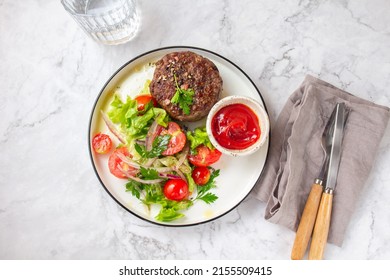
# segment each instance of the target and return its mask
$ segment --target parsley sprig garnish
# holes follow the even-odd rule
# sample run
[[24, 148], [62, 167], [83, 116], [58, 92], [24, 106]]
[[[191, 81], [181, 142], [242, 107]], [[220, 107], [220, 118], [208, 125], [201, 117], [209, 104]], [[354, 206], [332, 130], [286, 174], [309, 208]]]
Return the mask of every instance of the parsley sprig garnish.
[[193, 89], [190, 88], [186, 89], [181, 88], [178, 84], [177, 79], [175, 74], [174, 73], [174, 78], [176, 89], [176, 91], [174, 95], [171, 100], [171, 103], [176, 104], [178, 104], [181, 109], [183, 110], [184, 114], [189, 115], [190, 113], [190, 107], [193, 103], [193, 97], [195, 93]]
[[210, 190], [211, 189], [216, 187], [215, 181], [214, 179], [219, 176], [219, 174], [220, 170], [215, 170], [215, 168], [212, 172], [209, 180], [208, 183], [202, 186], [198, 187], [198, 193], [195, 199], [196, 200], [201, 200], [208, 204], [210, 204], [214, 202], [214, 201], [218, 199], [218, 195], [217, 197], [214, 193], [209, 192]]
[[167, 150], [171, 135], [166, 134], [168, 135], [160, 135], [155, 138], [152, 145], [152, 149], [148, 152], [145, 147], [146, 146], [140, 145], [137, 143], [134, 144], [135, 149], [139, 154], [142, 158], [153, 158], [158, 157], [166, 150]]

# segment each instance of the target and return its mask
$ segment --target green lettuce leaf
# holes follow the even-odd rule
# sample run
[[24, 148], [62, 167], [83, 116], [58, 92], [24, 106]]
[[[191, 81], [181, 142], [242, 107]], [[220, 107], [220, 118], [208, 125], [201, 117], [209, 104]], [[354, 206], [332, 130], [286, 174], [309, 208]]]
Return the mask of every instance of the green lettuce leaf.
[[137, 114], [136, 101], [131, 99], [129, 96], [124, 104], [118, 95], [115, 95], [113, 100], [110, 105], [111, 107], [107, 114], [111, 121], [116, 124], [120, 124], [122, 126], [126, 126], [128, 121], [126, 120], [134, 115]]
[[169, 117], [167, 113], [164, 109], [158, 108], [151, 106], [147, 106], [144, 111], [138, 111], [137, 106], [137, 102], [129, 97], [128, 96], [124, 103], [118, 95], [114, 95], [114, 99], [110, 104], [110, 108], [107, 114], [111, 121], [115, 124], [119, 125], [121, 130], [127, 137], [127, 141], [130, 142], [135, 139], [143, 139], [145, 138], [149, 128], [153, 121], [156, 120], [159, 125], [166, 127], [169, 121]]
[[186, 135], [187, 135], [187, 138], [190, 142], [190, 146], [191, 150], [195, 150], [199, 145], [203, 144], [209, 148], [210, 149], [214, 149], [214, 147], [210, 141], [205, 127], [199, 127], [201, 128], [197, 128], [192, 132], [193, 131], [188, 131]]
[[157, 220], [166, 222], [178, 219], [184, 216], [185, 215], [178, 211], [189, 209], [188, 208], [194, 203], [190, 200], [174, 201], [166, 199], [161, 203], [162, 207], [158, 215], [155, 217]]

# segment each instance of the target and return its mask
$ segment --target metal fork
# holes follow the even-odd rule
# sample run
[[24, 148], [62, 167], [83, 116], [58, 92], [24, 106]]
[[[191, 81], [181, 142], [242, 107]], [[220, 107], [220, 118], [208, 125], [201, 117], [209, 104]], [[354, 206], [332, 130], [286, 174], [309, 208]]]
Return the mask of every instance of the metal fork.
[[332, 138], [330, 134], [333, 130], [335, 123], [336, 110], [333, 111], [324, 129], [321, 139], [321, 146], [324, 154], [321, 169], [311, 188], [311, 190], [306, 203], [297, 231], [290, 259], [297, 260], [303, 259], [313, 230], [324, 186], [329, 160], [329, 155], [332, 143]]

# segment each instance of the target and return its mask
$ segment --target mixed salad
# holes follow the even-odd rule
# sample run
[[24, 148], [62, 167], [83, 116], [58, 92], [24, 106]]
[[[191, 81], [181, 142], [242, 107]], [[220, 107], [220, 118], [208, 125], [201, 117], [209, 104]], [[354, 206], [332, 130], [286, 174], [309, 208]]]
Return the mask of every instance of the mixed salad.
[[134, 98], [128, 96], [126, 100], [122, 100], [119, 95], [114, 95], [107, 112], [101, 111], [102, 117], [111, 133], [119, 140], [120, 144], [113, 148], [113, 142], [109, 135], [102, 133], [96, 134], [92, 140], [92, 147], [97, 154], [105, 154], [109, 153], [108, 166], [111, 173], [118, 178], [126, 180], [125, 189], [149, 208], [154, 204], [160, 205], [161, 209], [155, 219], [164, 222], [168, 222], [184, 217], [183, 210], [189, 209], [197, 200], [209, 204], [219, 199], [211, 190], [216, 187], [215, 179], [219, 176], [219, 171], [210, 166], [219, 160], [221, 153], [213, 147], [207, 135], [205, 127], [199, 127], [193, 130], [189, 130], [173, 121], [164, 109], [158, 107], [157, 103], [149, 93], [148, 80], [140, 94]]

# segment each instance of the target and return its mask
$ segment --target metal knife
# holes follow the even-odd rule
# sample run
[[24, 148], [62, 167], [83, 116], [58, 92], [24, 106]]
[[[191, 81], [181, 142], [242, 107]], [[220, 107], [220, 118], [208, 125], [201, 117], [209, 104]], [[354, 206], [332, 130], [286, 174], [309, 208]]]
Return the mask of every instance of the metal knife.
[[335, 190], [338, 173], [339, 169], [341, 154], [342, 139], [343, 139], [345, 124], [348, 112], [344, 103], [338, 103], [336, 109], [335, 123], [334, 127], [331, 150], [329, 160], [329, 164], [326, 179], [326, 186], [321, 198], [315, 224], [309, 253], [309, 259], [314, 260], [318, 260], [322, 259], [328, 236], [331, 216], [332, 208], [333, 194]]
[[312, 186], [302, 214], [301, 219], [296, 234], [291, 254], [291, 259], [296, 260], [303, 259], [311, 237], [313, 230], [319, 206], [322, 194], [324, 189], [323, 185], [325, 181], [329, 163], [329, 159], [331, 151], [333, 135], [335, 124], [335, 120], [337, 109], [337, 104], [333, 110], [331, 115], [324, 129], [321, 140], [321, 145], [324, 152], [324, 156], [321, 170], [320, 171]]

